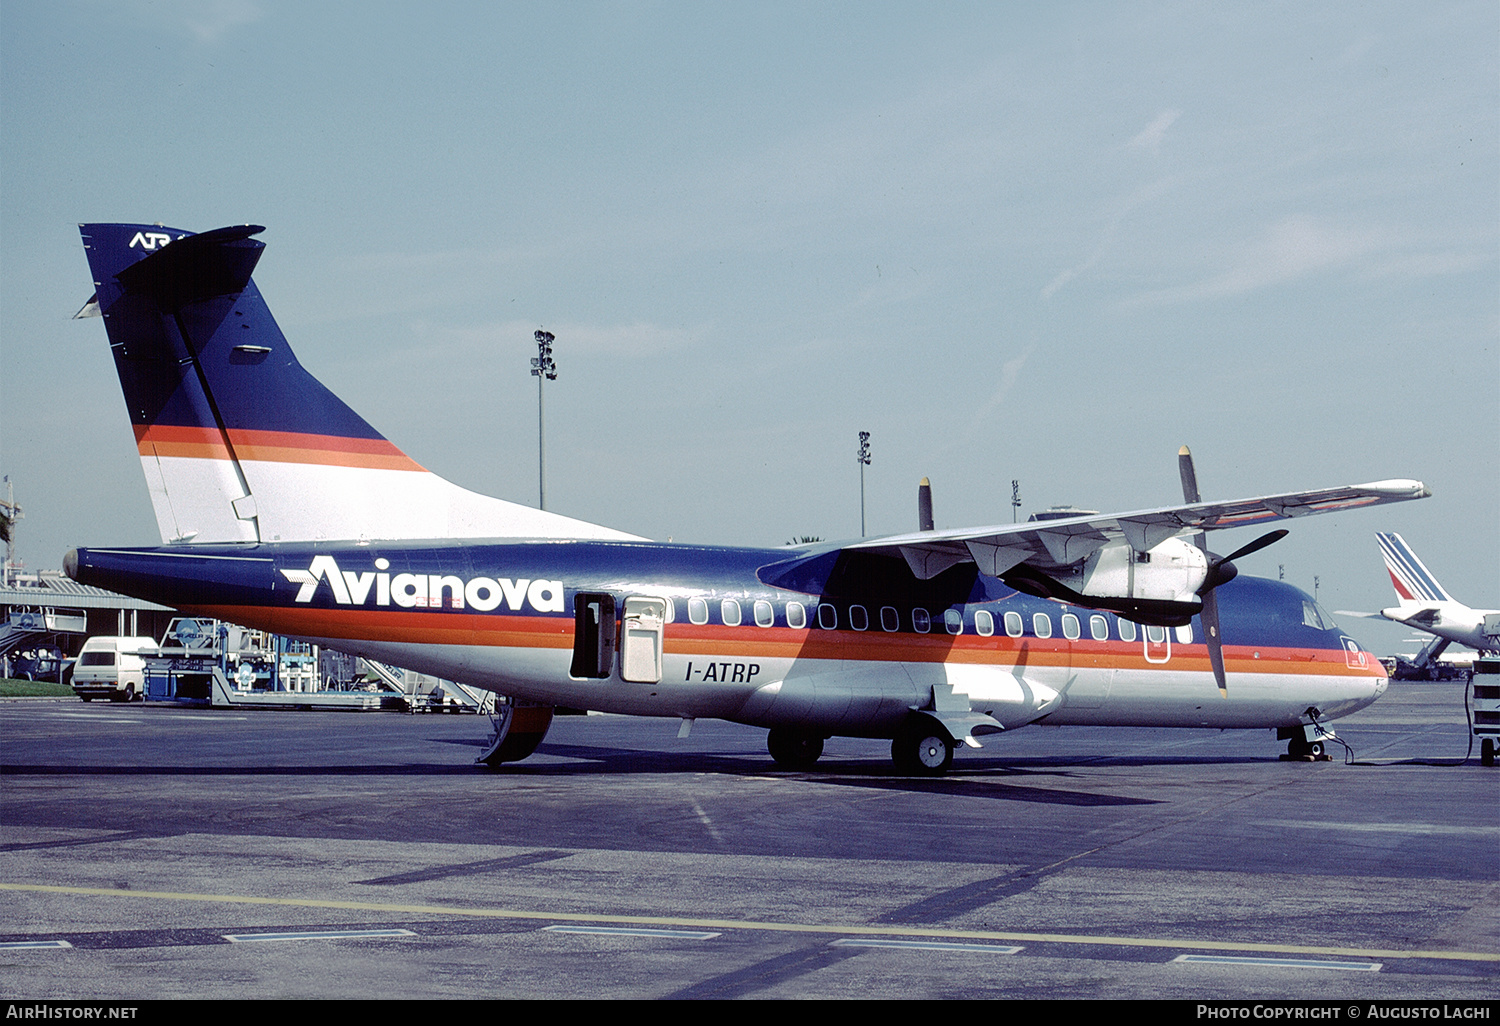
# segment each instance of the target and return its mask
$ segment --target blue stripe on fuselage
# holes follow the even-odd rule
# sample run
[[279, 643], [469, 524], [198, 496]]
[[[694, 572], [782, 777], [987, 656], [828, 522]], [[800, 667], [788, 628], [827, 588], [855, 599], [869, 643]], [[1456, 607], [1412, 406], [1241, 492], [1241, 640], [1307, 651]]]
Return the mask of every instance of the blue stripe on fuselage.
[[[879, 610], [887, 606], [897, 609], [900, 633], [945, 634], [944, 610], [961, 609], [964, 635], [976, 634], [976, 612], [989, 610], [997, 636], [1004, 633], [1004, 612], [1020, 613], [1025, 636], [1034, 636], [1033, 614], [1052, 616], [1052, 638], [1065, 640], [1058, 616], [1071, 611], [1081, 619], [1081, 643], [1090, 641], [1088, 619], [1096, 611], [1020, 594], [964, 563], [929, 581], [917, 581], [899, 559], [830, 581], [821, 595], [769, 587], [756, 579], [757, 568], [786, 559], [790, 550], [562, 540], [479, 543], [436, 541], [390, 543], [274, 544], [77, 550], [76, 580], [177, 608], [210, 607], [366, 610], [399, 613], [411, 606], [392, 597], [391, 584], [406, 575], [405, 598], [432, 581], [440, 601], [413, 609], [428, 615], [459, 612], [453, 577], [464, 584], [484, 581], [471, 596], [485, 596], [485, 616], [572, 617], [577, 592], [654, 595], [674, 599], [676, 623], [688, 622], [688, 599], [706, 599], [708, 624], [723, 626], [723, 599], [740, 602], [742, 629], [755, 630], [754, 604], [758, 599], [772, 604], [775, 627], [787, 627], [787, 603], [803, 603], [809, 629], [818, 627], [818, 604], [832, 604], [839, 630], [850, 630], [849, 607], [863, 606], [871, 643], [883, 633]], [[1284, 582], [1241, 576], [1218, 589], [1225, 644], [1325, 650], [1343, 648], [1341, 632], [1306, 623], [1311, 596]], [[320, 577], [308, 603], [296, 602], [309, 571], [320, 557], [347, 580], [343, 603], [327, 576]], [[527, 586], [537, 582], [560, 584], [560, 596], [545, 589], [528, 597]], [[930, 614], [930, 631], [918, 631], [913, 609]], [[1120, 639], [1118, 616], [1101, 613], [1109, 620], [1111, 639]], [[1194, 622], [1194, 640], [1202, 643], [1202, 627]], [[461, 612], [473, 616], [478, 610], [467, 602]]]

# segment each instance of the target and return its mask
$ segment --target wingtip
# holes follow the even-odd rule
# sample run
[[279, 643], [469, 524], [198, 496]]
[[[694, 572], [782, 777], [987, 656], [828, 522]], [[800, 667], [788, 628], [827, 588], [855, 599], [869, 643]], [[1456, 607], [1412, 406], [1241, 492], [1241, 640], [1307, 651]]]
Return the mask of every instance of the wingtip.
[[1413, 498], [1424, 498], [1431, 497], [1432, 493], [1421, 481], [1406, 479], [1393, 479], [1361, 484], [1354, 487], [1369, 491], [1394, 496]]

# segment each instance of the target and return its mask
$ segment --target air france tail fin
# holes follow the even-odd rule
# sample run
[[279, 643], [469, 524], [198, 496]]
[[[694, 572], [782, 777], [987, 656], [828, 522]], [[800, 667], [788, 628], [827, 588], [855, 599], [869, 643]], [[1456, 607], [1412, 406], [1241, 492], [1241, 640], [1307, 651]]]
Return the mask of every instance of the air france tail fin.
[[1454, 601], [1398, 533], [1377, 533], [1377, 541], [1398, 598], [1399, 607], [1404, 608]]
[[152, 225], [97, 224], [80, 226], [96, 290], [94, 300], [105, 323], [163, 542], [222, 542], [546, 537], [633, 538], [606, 528], [467, 491], [420, 467], [305, 370], [296, 359], [250, 276], [265, 246], [251, 237], [265, 229], [247, 224], [198, 234]]

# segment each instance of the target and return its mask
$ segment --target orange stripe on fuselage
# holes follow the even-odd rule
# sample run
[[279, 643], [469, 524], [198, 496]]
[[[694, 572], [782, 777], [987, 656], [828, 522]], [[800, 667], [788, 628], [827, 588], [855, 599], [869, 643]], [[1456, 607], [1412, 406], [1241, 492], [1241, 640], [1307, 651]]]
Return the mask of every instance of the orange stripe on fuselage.
[[[1153, 670], [1208, 673], [1212, 670], [1205, 645], [1173, 646], [1168, 662], [1146, 661], [1141, 643], [1078, 641], [1059, 639], [834, 632], [810, 629], [704, 626], [678, 623], [667, 626], [666, 654], [881, 662], [950, 663], [1009, 666], [1024, 665], [1082, 669]], [[395, 609], [194, 606], [192, 612], [288, 635], [407, 644], [466, 645], [503, 648], [570, 649], [573, 643], [573, 619], [566, 617]], [[1383, 678], [1385, 670], [1373, 657], [1366, 668], [1348, 666], [1342, 649], [1299, 649], [1245, 646], [1225, 646], [1226, 672], [1240, 674], [1313, 673], [1326, 676]]]
[[[264, 430], [229, 429], [228, 436], [240, 460], [425, 472], [422, 468], [386, 439], [364, 439]], [[230, 451], [217, 429], [198, 426], [137, 425], [135, 429], [139, 454], [144, 455], [209, 459], [230, 459]]]

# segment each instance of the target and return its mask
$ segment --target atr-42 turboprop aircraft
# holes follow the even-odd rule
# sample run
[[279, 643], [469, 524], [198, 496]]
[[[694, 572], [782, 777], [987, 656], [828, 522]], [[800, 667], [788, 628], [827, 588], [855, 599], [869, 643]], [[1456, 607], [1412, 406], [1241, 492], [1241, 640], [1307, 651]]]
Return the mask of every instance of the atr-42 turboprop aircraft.
[[1032, 723], [1276, 728], [1295, 755], [1320, 753], [1319, 722], [1366, 707], [1386, 689], [1386, 672], [1297, 588], [1237, 575], [1232, 560], [1280, 538], [1275, 530], [1224, 558], [1207, 552], [1204, 532], [1427, 496], [1419, 481], [1396, 480], [1224, 502], [1200, 502], [1190, 456], [1180, 453], [1184, 504], [1112, 515], [1070, 511], [1020, 524], [905, 534], [846, 543], [771, 549], [664, 544], [460, 489], [413, 462], [300, 366], [250, 277], [264, 246], [254, 225], [196, 234], [149, 225], [97, 224], [80, 227], [103, 315], [164, 544], [154, 548], [81, 548], [66, 555], [66, 572], [78, 581], [474, 685], [513, 698], [485, 760], [493, 764], [530, 755], [558, 706], [685, 719], [717, 718], [769, 728], [769, 751], [781, 765], [811, 767], [832, 735], [891, 739], [894, 761], [909, 773], [944, 773], [958, 743]]

